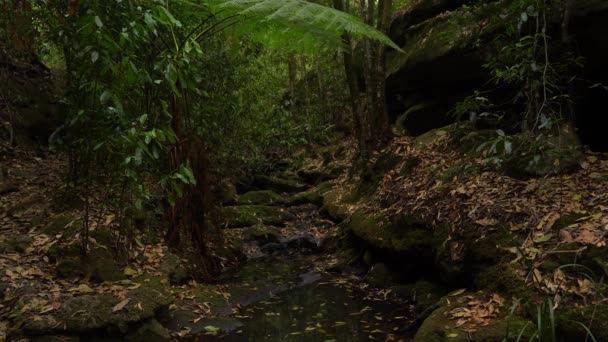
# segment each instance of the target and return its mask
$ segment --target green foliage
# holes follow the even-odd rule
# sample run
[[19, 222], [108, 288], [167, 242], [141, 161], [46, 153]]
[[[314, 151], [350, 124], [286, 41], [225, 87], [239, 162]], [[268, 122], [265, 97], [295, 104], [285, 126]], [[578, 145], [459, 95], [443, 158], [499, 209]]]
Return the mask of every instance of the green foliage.
[[240, 22], [239, 29], [249, 33], [250, 37], [276, 47], [301, 51], [315, 51], [322, 47], [332, 49], [343, 46], [342, 36], [347, 33], [356, 38], [364, 38], [378, 41], [395, 49], [400, 50], [390, 39], [380, 32], [364, 23], [358, 18], [322, 5], [302, 0], [213, 0], [209, 2], [212, 8], [218, 9], [218, 15], [224, 18], [238, 16]]
[[[331, 59], [331, 53], [319, 54], [317, 48], [339, 50], [345, 33], [394, 45], [387, 37], [353, 17], [328, 7], [301, 0], [210, 1], [200, 4], [184, 0], [150, 0], [57, 2], [33, 1], [34, 23], [41, 43], [39, 49], [55, 65], [64, 65], [68, 88], [64, 101], [67, 109], [65, 134], [57, 140], [70, 156], [70, 172], [73, 181], [84, 181], [87, 186], [99, 181], [108, 187], [109, 201], [122, 221], [128, 219], [132, 207], [140, 208], [159, 190], [163, 190], [171, 204], [177, 203], [182, 196], [188, 197], [192, 189], [204, 187], [199, 170], [206, 163], [187, 159], [211, 151], [211, 158], [220, 167], [242, 165], [246, 168], [263, 168], [270, 154], [292, 152], [326, 133], [331, 121], [325, 114], [331, 108], [300, 105], [313, 99], [308, 82], [314, 72], [323, 73], [323, 63], [312, 65], [304, 63], [298, 81], [306, 85], [307, 92], [296, 99], [287, 99], [287, 55], [266, 50], [258, 42], [287, 51], [311, 51], [316, 59]], [[342, 88], [343, 78], [332, 76], [318, 82], [318, 89]], [[188, 141], [204, 142], [205, 146], [189, 145]], [[340, 61], [334, 57], [334, 66]]]

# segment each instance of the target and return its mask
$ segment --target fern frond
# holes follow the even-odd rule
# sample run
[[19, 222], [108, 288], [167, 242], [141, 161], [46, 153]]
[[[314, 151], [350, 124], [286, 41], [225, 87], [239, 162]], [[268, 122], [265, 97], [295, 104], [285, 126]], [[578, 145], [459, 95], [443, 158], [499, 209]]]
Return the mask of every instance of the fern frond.
[[[358, 18], [343, 12], [328, 7], [302, 0], [209, 0], [208, 5], [223, 16], [240, 15], [242, 19], [241, 24], [244, 30], [255, 36], [278, 40], [295, 45], [304, 46], [318, 44], [336, 48], [342, 46], [342, 37], [346, 32], [355, 38], [365, 38], [380, 42], [400, 51], [398, 46], [384, 34], [364, 23]], [[276, 37], [276, 32], [282, 37]]]

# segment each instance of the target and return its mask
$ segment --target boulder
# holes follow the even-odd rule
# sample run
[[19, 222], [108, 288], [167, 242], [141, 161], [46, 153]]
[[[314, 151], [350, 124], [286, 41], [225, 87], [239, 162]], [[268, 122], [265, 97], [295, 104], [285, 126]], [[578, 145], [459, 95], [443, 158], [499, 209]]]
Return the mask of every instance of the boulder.
[[392, 287], [393, 291], [400, 296], [414, 304], [417, 312], [421, 313], [434, 305], [446, 294], [446, 290], [438, 284], [424, 279], [419, 279], [414, 283], [403, 285], [397, 285]]
[[561, 127], [557, 132], [535, 136], [525, 133], [519, 134], [512, 137], [513, 152], [505, 161], [504, 166], [506, 174], [516, 177], [544, 177], [550, 175], [558, 175], [570, 173], [576, 171], [583, 156], [582, 151], [582, 147], [576, 134], [573, 128], [567, 125]]
[[262, 190], [258, 191], [251, 191], [239, 196], [238, 195], [237, 205], [275, 205], [283, 203], [284, 201], [283, 197], [271, 190]]
[[373, 286], [380, 287], [388, 287], [392, 282], [392, 277], [391, 273], [389, 269], [385, 264], [381, 263], [376, 263], [371, 267], [367, 273], [364, 278], [365, 281]]
[[290, 212], [283, 208], [269, 206], [255, 205], [245, 205], [243, 206], [238, 206], [224, 207], [222, 211], [225, 227], [230, 228], [253, 226], [257, 224], [278, 225], [282, 225], [287, 221], [294, 219], [294, 216]]
[[558, 312], [557, 317], [557, 334], [566, 341], [584, 341], [588, 339], [587, 335], [587, 331], [582, 325], [586, 326], [593, 335], [595, 341], [608, 341], [608, 307], [604, 304], [598, 304], [589, 306], [568, 308], [562, 306], [563, 313]]
[[40, 231], [47, 235], [52, 236], [60, 234], [69, 235], [75, 234], [77, 230], [81, 228], [82, 222], [77, 218], [71, 215], [67, 214], [61, 214], [52, 218], [48, 224]]
[[[440, 301], [439, 308], [435, 309], [424, 321], [414, 337], [414, 342], [442, 342], [453, 341], [457, 342], [472, 341], [501, 342], [507, 340], [518, 340], [527, 341], [534, 333], [536, 329], [534, 323], [515, 315], [511, 316], [502, 316], [493, 319], [486, 324], [475, 324], [475, 331], [466, 331], [466, 325], [459, 325], [457, 319], [451, 319], [449, 312], [456, 308], [463, 307], [471, 300], [466, 294], [458, 297], [446, 297]], [[509, 312], [508, 308], [503, 308], [502, 312]], [[518, 338], [521, 332], [521, 339]]]
[[352, 215], [347, 226], [356, 236], [375, 248], [392, 253], [416, 255], [418, 259], [425, 255], [433, 254], [433, 230], [417, 219], [412, 216], [404, 215], [393, 222], [384, 218], [371, 215], [360, 209]]
[[217, 185], [213, 188], [215, 197], [220, 204], [232, 204], [236, 201], [237, 193], [237, 189], [235, 185], [230, 182], [226, 181], [222, 181]]
[[269, 243], [277, 243], [281, 237], [281, 233], [277, 232], [277, 228], [260, 224], [247, 228], [243, 233], [245, 241], [255, 241], [262, 245]]
[[287, 201], [289, 205], [313, 204], [318, 206], [322, 206], [324, 201], [325, 194], [332, 189], [332, 184], [328, 182], [322, 182], [314, 188], [306, 191], [295, 194], [289, 197], [288, 201]]
[[6, 240], [0, 242], [0, 254], [17, 253], [22, 253], [30, 246], [32, 242], [32, 238], [27, 235], [20, 235], [22, 236], [17, 236], [9, 238]]
[[169, 330], [164, 327], [155, 319], [150, 319], [142, 324], [134, 331], [126, 336], [125, 340], [131, 342], [160, 342], [169, 341], [171, 337]]
[[307, 185], [295, 179], [288, 179], [280, 178], [276, 176], [258, 175], [255, 176], [253, 181], [254, 185], [260, 189], [266, 189], [275, 191], [281, 193], [285, 192], [290, 193], [299, 192], [305, 190], [307, 187]]
[[61, 308], [52, 314], [41, 316], [34, 320], [25, 320], [22, 327], [23, 332], [29, 336], [38, 336], [64, 334], [69, 335], [123, 336], [129, 332], [129, 328], [143, 323], [167, 312], [169, 306], [173, 301], [173, 297], [167, 285], [162, 282], [160, 278], [147, 277], [135, 280], [143, 285], [139, 288], [129, 291], [125, 297], [129, 300], [123, 308], [117, 311], [116, 306], [124, 300], [111, 295], [100, 294], [94, 295], [85, 295], [68, 299], [62, 304]]
[[176, 285], [182, 285], [186, 283], [190, 278], [189, 272], [184, 266], [180, 258], [176, 255], [167, 251], [159, 267], [159, 271], [163, 273], [170, 280], [171, 284]]
[[118, 281], [126, 278], [121, 267], [118, 266], [113, 255], [107, 249], [100, 247], [95, 247], [84, 256], [66, 256], [61, 258], [57, 263], [56, 268], [57, 274], [61, 277], [66, 278], [83, 277], [90, 276], [92, 280], [100, 282], [109, 281]]

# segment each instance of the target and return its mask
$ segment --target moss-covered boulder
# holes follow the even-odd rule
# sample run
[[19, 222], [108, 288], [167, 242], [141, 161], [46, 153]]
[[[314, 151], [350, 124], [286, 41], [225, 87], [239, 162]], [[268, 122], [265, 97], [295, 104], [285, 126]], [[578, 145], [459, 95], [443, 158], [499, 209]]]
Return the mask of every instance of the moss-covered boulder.
[[331, 183], [327, 182], [323, 182], [314, 188], [307, 191], [301, 192], [293, 195], [289, 197], [288, 202], [289, 205], [314, 204], [318, 206], [322, 206], [323, 204], [325, 194], [330, 191], [332, 187]]
[[[87, 295], [70, 298], [63, 303], [60, 309], [52, 314], [40, 316], [36, 319], [27, 320], [23, 323], [22, 330], [26, 335], [31, 336], [58, 335], [56, 334], [75, 335], [111, 336], [124, 336], [132, 328], [158, 316], [165, 315], [174, 298], [165, 282], [161, 278], [145, 277], [134, 280], [141, 284], [140, 288], [127, 292], [124, 299], [109, 295], [102, 294], [96, 295]], [[119, 303], [125, 304], [119, 310]]]
[[82, 225], [82, 221], [76, 217], [72, 215], [68, 214], [61, 214], [52, 218], [49, 222], [41, 231], [43, 233], [51, 236], [61, 234], [66, 235], [72, 235], [76, 233], [80, 229]]
[[246, 229], [243, 233], [245, 241], [255, 241], [262, 245], [268, 243], [276, 243], [280, 240], [281, 236], [277, 228], [271, 226], [263, 225], [256, 225]]
[[61, 277], [66, 278], [83, 277], [90, 276], [92, 280], [100, 282], [107, 281], [115, 281], [125, 279], [126, 277], [121, 268], [115, 260], [114, 255], [104, 248], [96, 247], [83, 256], [75, 255], [61, 257], [58, 261], [56, 267], [57, 274]]
[[[471, 341], [500, 342], [507, 340], [516, 340], [521, 333], [522, 341], [526, 341], [531, 337], [535, 330], [534, 324], [527, 320], [517, 316], [507, 316], [508, 308], [503, 307], [500, 316], [488, 319], [484, 322], [477, 323], [472, 326], [459, 322], [459, 318], [457, 314], [453, 314], [454, 310], [458, 308], [466, 308], [472, 310], [476, 308], [468, 308], [467, 304], [474, 300], [473, 296], [462, 295], [457, 297], [446, 297], [440, 301], [440, 307], [433, 311], [424, 321], [414, 338], [414, 342], [443, 342], [454, 341], [458, 342]], [[496, 303], [494, 308], [499, 308]]]
[[554, 175], [570, 173], [576, 171], [582, 158], [582, 147], [578, 138], [573, 128], [566, 125], [561, 127], [555, 132], [544, 135], [535, 136], [524, 133], [511, 137], [514, 153], [504, 162], [505, 172], [513, 177], [543, 177], [549, 175]]
[[608, 341], [608, 306], [602, 303], [595, 305], [591, 305], [583, 307], [576, 307], [571, 309], [561, 308], [567, 310], [564, 312], [558, 312], [557, 317], [557, 329], [558, 335], [565, 341], [584, 341], [588, 339], [587, 335], [587, 331], [582, 325], [586, 326], [593, 335], [595, 341]]
[[393, 291], [403, 298], [411, 302], [415, 305], [416, 311], [420, 313], [437, 303], [447, 292], [444, 287], [434, 282], [423, 279], [419, 279], [414, 283], [403, 285], [397, 285], [392, 287]]
[[260, 175], [256, 175], [253, 180], [253, 184], [260, 189], [272, 190], [276, 192], [282, 193], [284, 192], [289, 193], [300, 192], [305, 190], [308, 186], [304, 183], [292, 178], [292, 179], [281, 178], [276, 176]]
[[18, 253], [22, 253], [30, 246], [32, 242], [32, 238], [27, 235], [18, 236], [10, 237], [4, 241], [0, 241], [0, 254]]
[[236, 201], [237, 195], [237, 190], [236, 186], [232, 183], [226, 180], [220, 182], [212, 188], [212, 190], [218, 202], [225, 205], [228, 204], [232, 204]]
[[150, 319], [142, 324], [134, 331], [126, 336], [125, 340], [129, 342], [160, 342], [169, 341], [171, 337], [169, 330], [164, 327], [155, 319]]
[[258, 191], [251, 191], [239, 196], [237, 201], [238, 205], [275, 205], [279, 204], [284, 203], [283, 197], [279, 195], [275, 192], [271, 190], [262, 190]]
[[391, 221], [386, 218], [368, 214], [363, 210], [358, 210], [351, 216], [347, 227], [358, 237], [377, 249], [388, 251], [392, 253], [417, 255], [419, 257], [433, 255], [433, 232], [430, 228], [413, 216], [404, 215]]
[[245, 205], [243, 206], [238, 206], [224, 207], [222, 210], [222, 215], [224, 219], [224, 226], [228, 228], [233, 228], [253, 226], [258, 224], [275, 225], [283, 225], [287, 221], [294, 219], [294, 215], [285, 209], [271, 206], [253, 205]]
[[333, 219], [339, 222], [346, 219], [348, 216], [348, 206], [345, 202], [344, 195], [340, 189], [335, 189], [326, 193], [323, 199], [323, 203], [322, 212]]
[[183, 285], [190, 279], [190, 275], [188, 269], [184, 265], [181, 259], [177, 255], [170, 252], [166, 252], [164, 257], [159, 267], [159, 271], [162, 272], [165, 277], [169, 278], [171, 284], [176, 285]]
[[367, 273], [364, 278], [365, 281], [373, 286], [380, 287], [387, 287], [391, 285], [392, 281], [392, 275], [390, 270], [386, 264], [380, 263], [376, 263], [371, 267]]

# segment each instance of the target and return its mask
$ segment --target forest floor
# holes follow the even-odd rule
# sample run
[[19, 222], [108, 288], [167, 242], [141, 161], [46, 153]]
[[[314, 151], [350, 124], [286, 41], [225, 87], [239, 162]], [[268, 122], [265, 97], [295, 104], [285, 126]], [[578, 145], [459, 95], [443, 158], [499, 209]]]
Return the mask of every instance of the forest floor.
[[9, 178], [2, 183], [12, 185], [0, 195], [0, 277], [2, 281], [0, 303], [0, 341], [27, 338], [35, 340], [44, 336], [53, 336], [62, 340], [94, 340], [106, 335], [138, 341], [148, 338], [192, 339], [201, 335], [235, 341], [276, 340], [331, 339], [341, 335], [355, 333], [397, 340], [410, 316], [408, 307], [389, 291], [369, 288], [354, 272], [340, 275], [327, 273], [339, 260], [321, 251], [320, 244], [327, 234], [335, 235], [338, 229], [334, 223], [321, 217], [317, 206], [311, 204], [287, 205], [287, 193], [275, 208], [289, 213], [289, 219], [274, 226], [262, 226], [271, 230], [261, 235], [246, 227], [224, 229], [227, 245], [240, 244], [238, 250], [248, 261], [236, 263], [227, 261], [227, 267], [220, 278], [208, 283], [200, 283], [187, 277], [186, 260], [181, 260], [147, 230], [137, 231], [127, 248], [112, 208], [104, 204], [108, 189], [96, 186], [92, 191], [89, 213], [90, 217], [87, 257], [81, 258], [82, 222], [87, 206], [81, 189], [67, 189], [65, 183], [66, 161], [62, 156], [39, 150], [5, 147], [12, 152], [2, 160], [9, 168]]
[[[90, 188], [88, 257], [81, 257], [83, 216], [88, 211], [83, 189], [67, 188], [65, 182], [66, 161], [59, 155], [33, 148], [11, 149], [4, 145], [3, 165], [9, 165], [9, 175], [0, 182], [0, 339], [49, 336], [91, 340], [103, 335], [138, 341], [148, 336], [178, 340], [203, 336], [231, 341], [282, 340], [335, 340], [354, 334], [363, 339], [410, 340], [416, 312], [429, 311], [418, 305], [423, 300], [435, 302], [447, 293], [448, 308], [441, 312], [448, 323], [469, 333], [504, 318], [512, 284], [494, 284], [489, 288], [465, 289], [456, 281], [435, 293], [421, 295], [418, 278], [413, 286], [396, 284], [376, 266], [391, 263], [393, 275], [407, 278], [407, 266], [425, 263], [418, 251], [411, 255], [406, 251], [388, 251], [394, 260], [372, 255], [387, 246], [382, 225], [374, 226], [371, 234], [351, 246], [344, 239], [358, 212], [365, 212], [364, 219], [377, 218], [388, 222], [403, 213], [416, 217], [428, 227], [447, 227], [447, 233], [432, 250], [447, 250], [431, 262], [470, 263], [470, 247], [489, 239], [491, 252], [475, 256], [474, 262], [490, 262], [482, 258], [495, 258], [515, 270], [517, 282], [534, 292], [534, 301], [550, 298], [555, 309], [606, 305], [604, 277], [608, 274], [606, 239], [608, 231], [608, 155], [585, 151], [579, 170], [572, 174], [520, 179], [507, 176], [481, 155], [463, 155], [444, 134], [427, 145], [414, 138], [397, 138], [377, 156], [377, 184], [355, 200], [344, 200], [363, 186], [343, 172], [327, 172], [329, 168], [343, 171], [353, 152], [353, 142], [345, 141], [317, 159], [309, 159], [303, 169], [334, 174], [329, 182], [292, 185], [293, 180], [269, 183], [244, 191], [223, 210], [226, 220], [223, 235], [229, 251], [223, 274], [212, 282], [199, 283], [188, 277], [187, 263], [161, 242], [162, 228], [154, 227], [162, 218], [152, 213], [127, 241], [107, 200], [112, 190], [97, 186]], [[344, 209], [340, 225], [328, 220], [329, 196], [319, 195], [322, 187], [338, 193], [337, 200]], [[355, 262], [345, 261], [344, 249], [354, 249]], [[574, 272], [566, 267], [579, 264], [583, 272]], [[294, 186], [287, 192], [276, 190], [275, 186]], [[508, 234], [507, 240], [494, 240], [503, 233]], [[484, 295], [470, 290], [488, 290]], [[428, 272], [439, 272], [434, 265]]]

